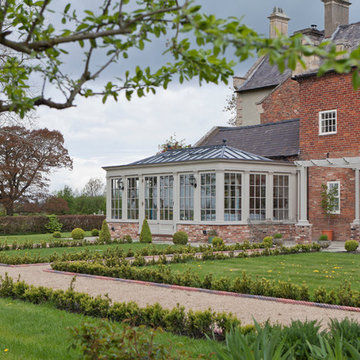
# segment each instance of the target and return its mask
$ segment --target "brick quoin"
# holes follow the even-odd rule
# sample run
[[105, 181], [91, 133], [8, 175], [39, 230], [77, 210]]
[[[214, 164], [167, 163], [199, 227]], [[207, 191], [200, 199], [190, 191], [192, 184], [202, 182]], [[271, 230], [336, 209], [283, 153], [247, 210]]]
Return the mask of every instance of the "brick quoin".
[[299, 117], [300, 104], [299, 97], [299, 85], [296, 81], [289, 78], [281, 84], [276, 87], [273, 91], [260, 102], [263, 111], [260, 115], [260, 121], [262, 124], [267, 123], [271, 123], [283, 120], [294, 119]]
[[[353, 89], [351, 74], [342, 74], [328, 73], [321, 77], [313, 76], [298, 79], [300, 87], [300, 160], [352, 157], [360, 157], [360, 92]], [[355, 175], [353, 169], [330, 168], [310, 167], [308, 171], [308, 207], [309, 221], [313, 226], [312, 231], [313, 239], [317, 239], [323, 230], [330, 229], [334, 230], [334, 240], [344, 241], [354, 237], [358, 240], [359, 231], [352, 231], [350, 225], [355, 217]], [[341, 187], [341, 193], [340, 214], [334, 216], [329, 224], [321, 209], [321, 185], [329, 181], [340, 181]], [[319, 136], [319, 112], [337, 109], [337, 134], [331, 135]]]

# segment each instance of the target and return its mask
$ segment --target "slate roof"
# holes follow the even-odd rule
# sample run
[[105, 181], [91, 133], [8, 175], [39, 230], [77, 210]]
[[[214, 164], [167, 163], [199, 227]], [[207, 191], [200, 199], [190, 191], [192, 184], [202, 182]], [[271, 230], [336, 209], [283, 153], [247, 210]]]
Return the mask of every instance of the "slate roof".
[[358, 47], [360, 42], [360, 22], [359, 22], [351, 24], [339, 26], [335, 32], [334, 33], [332, 39], [335, 43], [344, 45], [346, 49], [351, 51]]
[[260, 155], [269, 158], [282, 158], [291, 156], [295, 156], [299, 154], [299, 119], [292, 119], [279, 122], [249, 126], [233, 127], [218, 127], [206, 138], [196, 145], [218, 145], [222, 143], [223, 139], [226, 139], [228, 145], [235, 148], [241, 149], [247, 152]]
[[268, 55], [262, 59], [262, 60], [253, 71], [248, 78], [236, 92], [241, 92], [249, 90], [253, 90], [258, 88], [269, 87], [274, 87], [286, 80], [291, 74], [291, 70], [287, 69], [281, 74], [279, 71], [277, 66], [270, 65]]
[[[278, 70], [277, 66], [271, 66], [269, 62], [268, 56], [266, 56], [256, 65], [249, 71], [247, 80], [237, 89], [237, 92], [241, 92], [250, 90], [254, 90], [259, 88], [274, 87], [280, 84], [288, 78], [291, 74], [291, 70], [287, 69], [281, 74]], [[343, 45], [346, 50], [353, 51], [360, 43], [360, 22], [346, 25], [340, 25], [335, 31], [331, 39], [334, 43]], [[299, 31], [307, 35], [307, 28]], [[308, 72], [309, 73], [315, 73], [313, 70]], [[319, 40], [322, 41], [321, 36], [319, 36]], [[322, 32], [318, 31], [319, 35]]]

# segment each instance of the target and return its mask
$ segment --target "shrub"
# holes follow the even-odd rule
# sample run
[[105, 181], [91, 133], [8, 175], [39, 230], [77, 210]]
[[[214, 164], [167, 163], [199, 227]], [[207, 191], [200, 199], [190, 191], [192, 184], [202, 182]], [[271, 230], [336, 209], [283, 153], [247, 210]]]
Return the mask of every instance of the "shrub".
[[99, 235], [99, 241], [103, 243], [110, 243], [111, 241], [111, 236], [108, 224], [107, 223], [105, 219], [102, 223], [101, 229]]
[[74, 228], [76, 229], [73, 229], [71, 233], [71, 237], [75, 240], [79, 240], [83, 239], [85, 235], [85, 231], [83, 229], [79, 228]]
[[173, 236], [173, 243], [177, 245], [186, 245], [188, 242], [188, 236], [186, 232], [182, 231], [177, 231]]
[[95, 237], [98, 236], [99, 236], [99, 230], [95, 228], [91, 230], [91, 235]]
[[131, 236], [127, 234], [123, 237], [124, 242], [128, 243], [132, 243], [133, 241]]
[[274, 234], [273, 238], [276, 239], [282, 239], [283, 235], [279, 233], [275, 233], [277, 234]]
[[47, 216], [48, 220], [48, 222], [45, 226], [45, 228], [48, 232], [53, 233], [57, 231], [61, 231], [63, 225], [60, 223], [56, 215], [54, 214]]
[[224, 242], [222, 238], [220, 237], [214, 237], [212, 241], [212, 245], [214, 248], [218, 248], [224, 245]]
[[52, 238], [61, 238], [61, 232], [59, 231], [55, 231], [52, 236], [54, 237]]
[[156, 330], [148, 329], [143, 326], [135, 328], [125, 324], [120, 330], [109, 322], [102, 321], [100, 325], [84, 324], [79, 328], [71, 329], [74, 339], [74, 347], [78, 347], [81, 351], [84, 359], [142, 359], [165, 360], [171, 360], [176, 358], [171, 356], [171, 344], [161, 345], [154, 343], [155, 337], [161, 330]]
[[271, 236], [267, 236], [263, 238], [262, 244], [263, 244], [265, 248], [269, 248], [273, 246], [273, 237]]
[[144, 219], [142, 226], [142, 230], [141, 231], [139, 241], [140, 239], [140, 243], [152, 243], [152, 236], [149, 225], [148, 224], [147, 219]]
[[328, 236], [326, 234], [322, 234], [320, 235], [318, 240], [321, 241], [327, 241], [328, 240]]
[[349, 240], [345, 242], [345, 247], [346, 251], [350, 252], [355, 251], [356, 251], [359, 245], [359, 242], [355, 240]]

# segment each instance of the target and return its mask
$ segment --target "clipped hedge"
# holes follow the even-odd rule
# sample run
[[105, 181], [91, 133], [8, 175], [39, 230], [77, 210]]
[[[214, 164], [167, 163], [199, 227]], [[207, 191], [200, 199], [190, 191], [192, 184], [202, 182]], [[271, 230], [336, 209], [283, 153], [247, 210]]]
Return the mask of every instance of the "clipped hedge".
[[139, 267], [132, 267], [128, 265], [114, 266], [109, 267], [101, 263], [91, 263], [84, 261], [79, 261], [75, 262], [56, 262], [51, 265], [54, 270], [85, 274], [97, 275], [118, 278], [176, 285], [247, 294], [289, 299], [307, 301], [312, 301], [337, 305], [360, 307], [360, 291], [352, 291], [350, 283], [346, 282], [342, 283], [339, 288], [329, 291], [322, 287], [315, 289], [314, 294], [310, 297], [308, 287], [304, 281], [301, 286], [294, 284], [290, 281], [274, 281], [263, 278], [257, 278], [253, 279], [243, 272], [242, 277], [236, 277], [234, 280], [226, 277], [214, 278], [210, 272], [202, 280], [196, 272], [186, 271], [181, 273], [172, 271], [169, 267], [160, 264], [157, 268]]
[[[8, 216], [0, 217], [0, 234], [7, 235], [15, 234], [38, 233], [46, 233], [45, 225], [49, 222], [48, 217], [39, 215], [40, 216]], [[86, 231], [90, 231], [94, 228], [100, 228], [105, 216], [101, 215], [58, 215], [59, 222], [63, 225], [62, 231], [70, 232], [73, 229], [79, 227]]]
[[184, 307], [178, 306], [170, 310], [162, 308], [158, 303], [141, 308], [134, 302], [124, 303], [117, 302], [112, 303], [110, 299], [98, 296], [94, 297], [84, 293], [78, 293], [73, 290], [73, 282], [67, 291], [59, 290], [55, 290], [48, 288], [29, 285], [22, 281], [15, 282], [5, 274], [5, 278], [0, 278], [0, 297], [17, 299], [37, 304], [48, 303], [59, 309], [90, 316], [104, 318], [119, 322], [125, 321], [133, 326], [138, 326], [143, 325], [156, 328], [160, 327], [164, 330], [177, 334], [197, 338], [212, 337], [214, 332], [218, 340], [223, 340], [227, 331], [240, 325], [240, 321], [231, 314], [221, 313], [216, 313], [210, 310], [202, 311], [194, 311], [190, 310], [186, 312]]

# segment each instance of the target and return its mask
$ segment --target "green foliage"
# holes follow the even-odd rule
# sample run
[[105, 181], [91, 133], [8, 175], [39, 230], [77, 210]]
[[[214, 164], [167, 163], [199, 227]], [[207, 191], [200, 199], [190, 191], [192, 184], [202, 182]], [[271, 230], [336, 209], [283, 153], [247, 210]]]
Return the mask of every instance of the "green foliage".
[[255, 329], [244, 334], [244, 329], [235, 328], [230, 330], [226, 335], [226, 348], [222, 347], [215, 343], [211, 343], [217, 359], [225, 360], [238, 359], [260, 360], [269, 359], [297, 359], [301, 360], [312, 359], [316, 360], [325, 359], [341, 360], [342, 359], [359, 359], [360, 353], [360, 346], [359, 337], [360, 325], [353, 321], [346, 319], [341, 322], [335, 321], [330, 321], [328, 331], [322, 331], [319, 326], [315, 321], [303, 323], [299, 321], [294, 321], [288, 326], [270, 325], [268, 321], [261, 327], [255, 320]]
[[263, 242], [262, 242], [265, 248], [269, 248], [273, 246], [273, 237], [271, 236], [266, 236], [265, 238], [264, 236]]
[[59, 231], [55, 231], [52, 236], [54, 237], [52, 238], [61, 238], [61, 232]]
[[337, 207], [337, 200], [336, 195], [338, 190], [334, 187], [330, 188], [328, 188], [326, 184], [322, 184], [321, 187], [322, 187], [321, 192], [321, 207], [324, 213], [328, 218], [330, 223], [331, 216], [332, 218], [335, 214], [334, 213]]
[[94, 237], [99, 236], [99, 230], [95, 228], [91, 230], [91, 235]]
[[359, 245], [359, 242], [355, 240], [349, 240], [345, 242], [345, 247], [346, 251], [351, 252], [356, 251]]
[[274, 234], [273, 238], [276, 239], [282, 239], [283, 235], [281, 233], [277, 233], [275, 234]]
[[155, 335], [162, 331], [159, 330], [155, 331], [142, 326], [135, 328], [125, 324], [120, 330], [111, 323], [107, 321], [102, 321], [98, 326], [84, 323], [81, 327], [72, 329], [73, 337], [73, 341], [72, 348], [80, 348], [82, 354], [82, 358], [90, 360], [97, 359], [130, 359], [168, 360], [176, 359], [170, 355], [171, 343], [166, 346], [156, 344], [154, 341]]
[[124, 235], [123, 239], [126, 243], [130, 243], [129, 244], [133, 242], [133, 241], [131, 236], [127, 234], [128, 235]]
[[224, 242], [222, 238], [220, 237], [214, 237], [212, 240], [212, 245], [213, 247], [218, 249], [222, 247], [224, 244]]
[[174, 233], [173, 238], [173, 243], [177, 245], [186, 245], [188, 242], [188, 234], [186, 232], [182, 231], [178, 231]]
[[321, 234], [319, 237], [319, 241], [328, 241], [328, 235], [326, 234]]
[[84, 239], [85, 233], [86, 232], [82, 229], [80, 228], [75, 228], [71, 233], [71, 237], [75, 240], [79, 240]]
[[61, 231], [61, 230], [63, 226], [59, 221], [57, 216], [54, 214], [50, 215], [47, 215], [48, 221], [48, 223], [44, 226], [46, 230], [50, 233], [53, 233], [57, 231]]
[[108, 224], [107, 223], [105, 219], [102, 224], [101, 229], [99, 235], [99, 242], [102, 243], [110, 243], [111, 241], [111, 236]]
[[152, 236], [149, 225], [148, 224], [146, 217], [143, 222], [141, 231], [139, 239], [140, 243], [151, 243], [152, 241]]
[[66, 291], [42, 287], [36, 287], [29, 285], [22, 281], [14, 282], [6, 273], [4, 278], [0, 277], [0, 297], [18, 299], [36, 304], [47, 303], [54, 306], [59, 309], [81, 314], [110, 320], [120, 322], [125, 321], [132, 326], [138, 326], [142, 325], [155, 328], [161, 327], [164, 331], [170, 331], [175, 334], [202, 338], [206, 336], [212, 336], [215, 328], [217, 339], [222, 340], [226, 332], [232, 328], [240, 326], [240, 321], [231, 314], [216, 313], [209, 310], [192, 312], [194, 311], [185, 312], [184, 307], [178, 306], [172, 309], [167, 309], [163, 308], [158, 304], [149, 305], [141, 309], [135, 302], [123, 303], [116, 302], [112, 303], [108, 298], [94, 297], [84, 293], [78, 293], [73, 290], [72, 286]]

